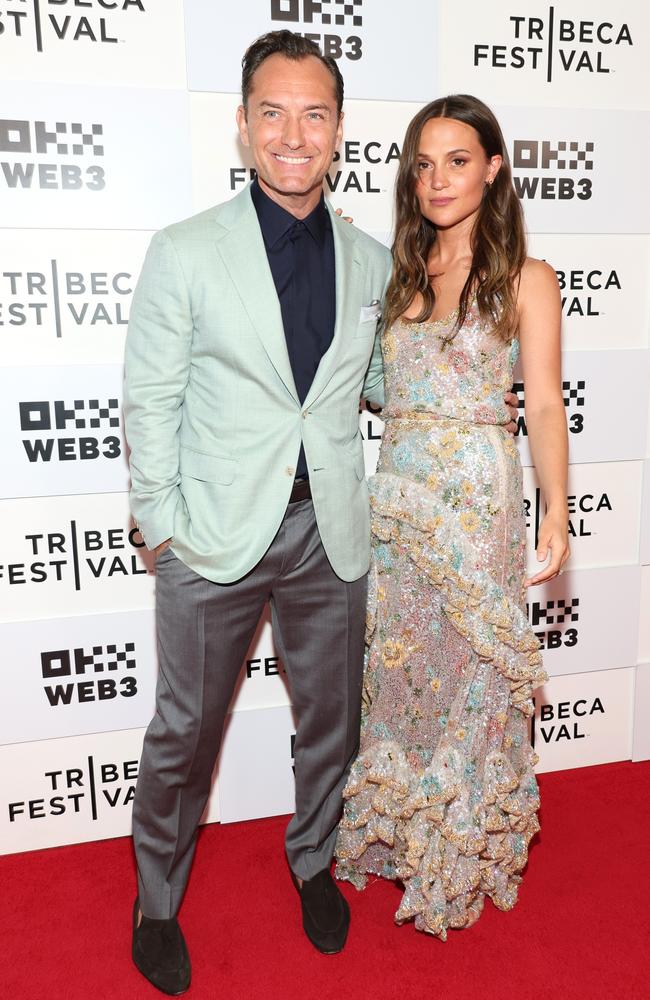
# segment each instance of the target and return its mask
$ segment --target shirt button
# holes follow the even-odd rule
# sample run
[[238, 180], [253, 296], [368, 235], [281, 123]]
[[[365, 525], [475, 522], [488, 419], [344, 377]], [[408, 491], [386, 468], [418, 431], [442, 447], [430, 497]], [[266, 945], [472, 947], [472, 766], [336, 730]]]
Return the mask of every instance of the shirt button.
[[288, 477], [289, 476], [294, 477], [295, 475], [295, 470], [293, 467], [289, 466], [287, 467], [286, 467], [285, 471]]

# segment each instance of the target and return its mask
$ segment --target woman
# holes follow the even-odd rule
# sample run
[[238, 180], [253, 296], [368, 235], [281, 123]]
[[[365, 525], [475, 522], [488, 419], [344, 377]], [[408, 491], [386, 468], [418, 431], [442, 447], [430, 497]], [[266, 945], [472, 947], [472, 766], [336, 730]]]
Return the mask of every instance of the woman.
[[[400, 881], [405, 891], [395, 918], [398, 923], [414, 918], [417, 928], [445, 938], [448, 927], [468, 927], [479, 917], [486, 895], [502, 910], [514, 906], [530, 839], [537, 832], [539, 800], [525, 718], [533, 713], [532, 690], [545, 680], [538, 644], [525, 616], [525, 587], [555, 577], [568, 557], [567, 434], [560, 380], [560, 296], [554, 271], [545, 263], [527, 257], [522, 212], [514, 190], [503, 136], [491, 111], [476, 98], [459, 95], [437, 100], [418, 113], [407, 130], [396, 189], [397, 210], [393, 273], [386, 300], [383, 342], [386, 383], [385, 428], [376, 476], [370, 481], [373, 539], [364, 712], [360, 753], [350, 773], [337, 846], [337, 876], [362, 888], [369, 873]], [[521, 468], [516, 447], [504, 429], [510, 418], [503, 400], [519, 351], [523, 360], [529, 440], [548, 511], [539, 530], [537, 557], [549, 565], [525, 581], [525, 532]]]

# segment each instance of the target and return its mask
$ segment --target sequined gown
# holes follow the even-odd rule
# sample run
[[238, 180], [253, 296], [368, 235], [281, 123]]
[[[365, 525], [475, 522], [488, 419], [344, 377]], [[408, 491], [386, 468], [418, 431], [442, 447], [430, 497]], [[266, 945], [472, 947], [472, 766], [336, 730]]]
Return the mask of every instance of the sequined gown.
[[503, 911], [514, 905], [531, 838], [537, 832], [539, 799], [526, 718], [532, 711], [531, 690], [545, 680], [537, 641], [524, 614], [525, 534], [521, 469], [516, 446], [503, 427], [510, 418], [502, 398], [510, 388], [519, 343], [499, 341], [472, 306], [461, 330], [446, 347], [444, 341], [455, 325], [456, 314], [437, 322], [397, 323], [383, 335], [386, 387], [385, 428], [376, 475], [369, 480], [374, 554], [369, 579], [368, 641], [360, 753], [350, 772], [336, 848], [337, 876], [363, 888], [368, 873], [400, 881], [405, 889], [395, 917], [398, 924], [414, 918], [416, 928], [445, 938], [448, 928], [468, 927], [479, 917], [486, 895]]

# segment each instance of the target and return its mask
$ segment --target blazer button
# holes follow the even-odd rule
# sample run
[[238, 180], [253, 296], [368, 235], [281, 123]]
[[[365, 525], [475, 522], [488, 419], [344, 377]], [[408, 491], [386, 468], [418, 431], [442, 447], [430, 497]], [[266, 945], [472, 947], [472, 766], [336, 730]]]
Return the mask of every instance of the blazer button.
[[286, 467], [285, 471], [288, 476], [294, 477], [295, 475], [295, 470], [293, 467], [289, 466], [287, 467]]

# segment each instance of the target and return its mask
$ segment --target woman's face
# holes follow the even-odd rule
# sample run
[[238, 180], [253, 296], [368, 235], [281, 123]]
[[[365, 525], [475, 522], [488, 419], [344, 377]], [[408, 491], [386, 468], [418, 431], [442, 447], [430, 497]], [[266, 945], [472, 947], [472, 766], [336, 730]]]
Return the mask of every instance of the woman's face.
[[497, 155], [488, 160], [475, 128], [456, 120], [448, 118], [435, 118], [427, 121], [422, 129], [416, 163], [416, 193], [422, 214], [439, 229], [449, 229], [475, 216], [481, 203], [486, 183], [492, 183], [503, 160]]

